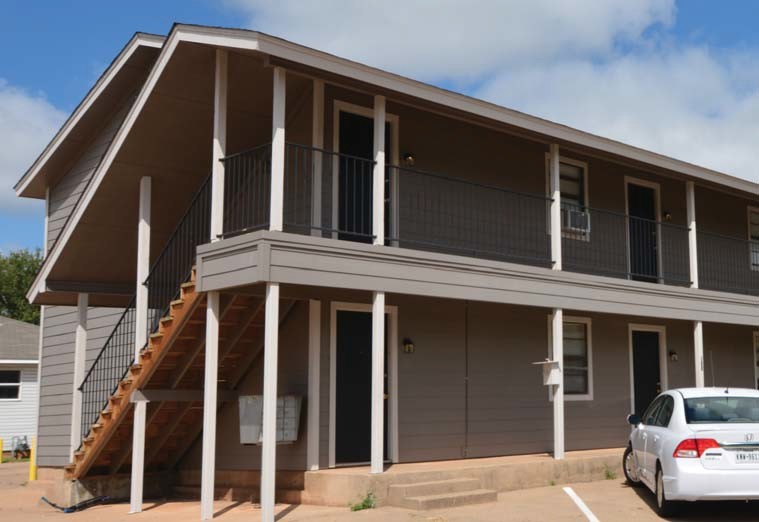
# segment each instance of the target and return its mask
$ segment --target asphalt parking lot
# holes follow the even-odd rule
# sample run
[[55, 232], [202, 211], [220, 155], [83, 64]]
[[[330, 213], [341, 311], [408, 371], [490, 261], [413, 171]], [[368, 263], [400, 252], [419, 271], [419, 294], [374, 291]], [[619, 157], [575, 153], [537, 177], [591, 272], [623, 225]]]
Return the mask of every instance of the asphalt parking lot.
[[[560, 485], [503, 493], [496, 503], [460, 507], [436, 511], [418, 512], [389, 507], [353, 512], [345, 508], [298, 505], [278, 505], [278, 520], [285, 522], [327, 521], [344, 522], [371, 522], [388, 521], [411, 522], [506, 522], [623, 521], [661, 521], [654, 512], [652, 495], [645, 489], [628, 487], [620, 477], [596, 482]], [[120, 522], [156, 521], [167, 522], [199, 520], [199, 503], [194, 501], [168, 501], [146, 502], [144, 513], [137, 515], [128, 515], [128, 504], [122, 503], [94, 507], [80, 513], [63, 514], [40, 502], [42, 491], [41, 485], [26, 483], [26, 465], [22, 464], [0, 465], [0, 519], [4, 522], [65, 519], [74, 522], [92, 522], [97, 521]], [[703, 503], [684, 505], [679, 521], [759, 521], [759, 503]], [[216, 505], [216, 519], [225, 522], [247, 521], [254, 522], [259, 519], [259, 512], [256, 506], [249, 503], [218, 501]], [[588, 511], [583, 511], [564, 488], [570, 488]]]

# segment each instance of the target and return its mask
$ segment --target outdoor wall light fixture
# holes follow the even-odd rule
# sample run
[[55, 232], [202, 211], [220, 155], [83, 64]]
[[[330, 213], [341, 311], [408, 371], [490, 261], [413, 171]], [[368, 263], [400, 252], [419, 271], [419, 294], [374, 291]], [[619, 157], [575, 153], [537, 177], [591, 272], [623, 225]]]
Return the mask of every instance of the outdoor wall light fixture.
[[665, 210], [664, 213], [664, 220], [668, 222], [671, 221], [672, 217], [672, 214], [668, 211]]
[[403, 341], [403, 352], [409, 354], [413, 353], [415, 350], [415, 346], [413, 342], [410, 338], [404, 338]]
[[414, 166], [415, 162], [415, 159], [413, 154], [409, 152], [405, 152], [407, 153], [403, 153], [402, 158], [403, 163], [407, 166]]
[[669, 357], [672, 362], [677, 362], [679, 358], [678, 355], [676, 351], [669, 351]]

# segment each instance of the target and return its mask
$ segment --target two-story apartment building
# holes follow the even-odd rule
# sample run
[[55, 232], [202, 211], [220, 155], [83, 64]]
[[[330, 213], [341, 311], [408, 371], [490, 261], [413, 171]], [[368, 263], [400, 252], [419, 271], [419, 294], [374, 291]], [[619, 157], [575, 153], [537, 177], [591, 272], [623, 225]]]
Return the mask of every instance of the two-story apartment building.
[[[558, 460], [569, 450], [623, 447], [626, 440], [625, 414], [642, 410], [661, 389], [690, 385], [756, 386], [759, 315], [759, 184], [424, 84], [253, 31], [176, 25], [166, 37], [135, 35], [15, 188], [20, 196], [47, 200], [46, 259], [28, 298], [44, 306], [39, 432], [39, 466], [65, 469], [67, 480], [85, 488], [100, 476], [99, 492], [130, 480], [133, 511], [140, 511], [144, 488], [194, 475], [201, 489], [201, 518], [213, 517], [214, 477], [223, 472], [259, 485], [263, 520], [273, 520], [275, 491], [305, 480], [304, 501], [320, 501], [307, 491], [309, 478], [324, 469], [370, 464], [365, 473], [380, 476], [391, 464], [549, 452]], [[241, 396], [260, 396], [245, 424], [253, 439], [241, 440]]]

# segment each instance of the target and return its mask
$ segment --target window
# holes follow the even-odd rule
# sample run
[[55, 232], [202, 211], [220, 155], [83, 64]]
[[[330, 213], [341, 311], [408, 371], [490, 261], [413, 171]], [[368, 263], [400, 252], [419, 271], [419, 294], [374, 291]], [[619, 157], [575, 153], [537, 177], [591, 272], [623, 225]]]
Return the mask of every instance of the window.
[[670, 396], [664, 396], [662, 399], [662, 403], [661, 407], [657, 413], [656, 418], [654, 425], [660, 427], [668, 427], [674, 408], [674, 399]]
[[759, 208], [749, 208], [749, 237], [750, 261], [752, 270], [759, 271]]
[[[590, 215], [588, 209], [588, 171], [586, 163], [568, 158], [562, 158], [559, 165], [561, 206], [562, 235], [567, 238], [587, 240], [590, 232]], [[546, 155], [546, 183], [547, 194], [550, 195], [550, 168], [549, 159]]]
[[759, 331], [755, 332], [753, 336], [754, 354], [754, 358], [755, 378], [756, 388], [759, 389]]
[[0, 370], [0, 400], [12, 400], [20, 398], [20, 385], [21, 387], [20, 371], [16, 370]]
[[[592, 362], [591, 319], [565, 316], [563, 326], [563, 363], [564, 393], [566, 400], [593, 400]], [[552, 355], [552, 346], [550, 322], [551, 319], [549, 315], [549, 355]]]
[[685, 399], [685, 408], [686, 422], [690, 424], [745, 423], [759, 423], [759, 398], [754, 397], [718, 396], [716, 397], [704, 397]]
[[654, 426], [656, 422], [657, 416], [662, 405], [663, 401], [663, 396], [653, 401], [645, 411], [640, 421], [645, 425]]

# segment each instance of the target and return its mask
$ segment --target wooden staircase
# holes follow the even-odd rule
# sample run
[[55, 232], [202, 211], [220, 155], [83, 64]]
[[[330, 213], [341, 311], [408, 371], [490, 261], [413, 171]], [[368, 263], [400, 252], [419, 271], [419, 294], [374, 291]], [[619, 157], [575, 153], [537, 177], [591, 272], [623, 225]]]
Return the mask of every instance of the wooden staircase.
[[[194, 392], [198, 399], [150, 401], [147, 408], [145, 446], [145, 471], [160, 471], [174, 468], [199, 436], [202, 426], [202, 396], [204, 369], [206, 309], [205, 294], [196, 292], [194, 268], [190, 280], [181, 285], [180, 297], [171, 303], [169, 315], [160, 319], [158, 330], [149, 337], [148, 346], [142, 351], [140, 362], [131, 366], [86, 436], [72, 463], [65, 467], [67, 477], [72, 479], [130, 471], [133, 413], [130, 397], [135, 390], [177, 390]], [[219, 376], [220, 390], [235, 390], [263, 349], [264, 315], [264, 298], [260, 295], [237, 294], [233, 295], [222, 294], [219, 348]]]

